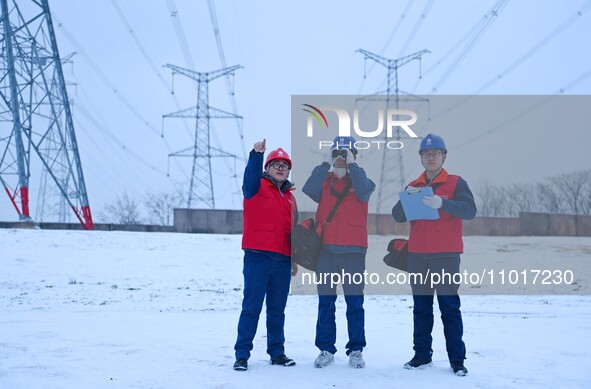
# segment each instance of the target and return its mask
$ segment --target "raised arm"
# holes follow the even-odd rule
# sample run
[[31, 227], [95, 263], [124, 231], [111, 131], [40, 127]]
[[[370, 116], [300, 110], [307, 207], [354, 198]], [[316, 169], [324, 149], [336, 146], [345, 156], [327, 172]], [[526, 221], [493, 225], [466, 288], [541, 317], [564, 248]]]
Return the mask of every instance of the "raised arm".
[[243, 193], [246, 200], [250, 199], [259, 191], [262, 176], [264, 151], [266, 151], [266, 141], [264, 138], [263, 140], [255, 143], [251, 152], [250, 152], [248, 161], [245, 170], [243, 180]]

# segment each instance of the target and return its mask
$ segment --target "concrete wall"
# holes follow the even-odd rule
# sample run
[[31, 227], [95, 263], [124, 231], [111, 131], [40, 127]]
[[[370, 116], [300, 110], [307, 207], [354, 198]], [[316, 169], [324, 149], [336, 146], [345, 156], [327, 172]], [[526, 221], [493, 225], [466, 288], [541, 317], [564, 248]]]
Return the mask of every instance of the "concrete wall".
[[[100, 223], [93, 225], [95, 226], [94, 230], [101, 231], [125, 231], [148, 232], [176, 232], [176, 228], [173, 226], [145, 225], [131, 225], [111, 224]], [[82, 230], [84, 229], [80, 223], [39, 223], [15, 221], [17, 222], [0, 222], [0, 228], [35, 228], [55, 230]]]
[[[464, 221], [464, 235], [501, 236], [535, 235], [542, 236], [558, 235], [563, 236], [591, 236], [591, 216], [557, 215], [530, 213], [521, 213], [519, 218], [479, 217], [469, 221]], [[175, 226], [178, 232], [238, 233], [242, 233], [242, 210], [207, 210], [175, 209]], [[409, 236], [409, 223], [396, 223], [390, 215], [369, 214], [368, 219], [368, 232], [372, 234]], [[314, 217], [315, 212], [299, 212], [299, 222]]]
[[242, 210], [207, 210], [185, 209], [174, 209], [174, 223], [177, 232], [199, 233], [242, 234], [243, 222]]
[[542, 213], [524, 213], [519, 213], [520, 227], [520, 235], [547, 236], [591, 236], [591, 216], [585, 215], [548, 214]]
[[[472, 220], [463, 222], [463, 231], [465, 236], [470, 235], [499, 236], [510, 236], [519, 235], [519, 219], [515, 218], [476, 218]], [[389, 235], [399, 235], [408, 236], [410, 230], [409, 223], [396, 223], [390, 215], [382, 215], [370, 214], [368, 217], [368, 231], [370, 234]]]
[[[463, 223], [465, 236], [473, 235], [490, 236], [591, 236], [591, 216], [536, 213], [520, 213], [518, 218], [479, 217]], [[188, 209], [174, 209], [174, 226], [140, 225], [95, 224], [95, 230], [106, 231], [172, 232], [199, 233], [242, 234], [243, 218], [241, 210], [210, 210]], [[390, 215], [383, 215], [369, 214], [368, 219], [368, 230], [369, 234], [409, 236], [409, 223], [395, 223]], [[78, 223], [38, 223], [17, 221], [15, 222], [0, 222], [0, 228], [31, 228], [73, 230], [82, 230], [82, 226]], [[299, 222], [314, 217], [314, 212], [300, 212]]]
[[577, 215], [575, 216], [576, 220], [577, 232], [577, 236], [591, 236], [591, 216], [587, 216]]
[[463, 222], [463, 230], [465, 236], [471, 235], [490, 236], [515, 236], [520, 235], [520, 218], [494, 217], [476, 217], [478, 218]]
[[0, 228], [22, 228], [26, 229], [28, 228], [32, 229], [37, 227], [37, 226], [34, 222], [24, 221], [15, 221], [13, 222], [0, 222]]
[[519, 213], [520, 226], [520, 230], [524, 235], [541, 236], [546, 236], [550, 235], [550, 215], [542, 213]]

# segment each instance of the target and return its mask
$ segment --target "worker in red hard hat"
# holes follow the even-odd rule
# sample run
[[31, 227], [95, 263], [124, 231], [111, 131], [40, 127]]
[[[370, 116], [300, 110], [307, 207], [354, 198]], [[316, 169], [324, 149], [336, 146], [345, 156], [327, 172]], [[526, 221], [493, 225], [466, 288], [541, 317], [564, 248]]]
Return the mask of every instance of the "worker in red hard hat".
[[265, 161], [265, 172], [273, 179], [279, 183], [282, 183], [286, 181], [289, 175], [292, 166], [292, 162], [287, 152], [280, 148], [278, 149], [271, 151], [268, 155]]
[[297, 208], [296, 201], [291, 192], [295, 189], [288, 179], [292, 165], [289, 154], [281, 148], [271, 151], [266, 158], [263, 171], [263, 157], [266, 150], [266, 139], [254, 144], [245, 170], [243, 185], [244, 203], [243, 208], [244, 224], [242, 246], [244, 253], [243, 273], [244, 277], [244, 287], [242, 307], [238, 325], [238, 334], [235, 349], [236, 362], [233, 367], [235, 371], [245, 371], [248, 367], [248, 362], [263, 303], [266, 300], [267, 350], [273, 365], [294, 366], [295, 362], [285, 355], [284, 346], [285, 340], [284, 335], [285, 309], [290, 286], [290, 278], [296, 274], [298, 269], [296, 264], [291, 262], [291, 230], [297, 219]]

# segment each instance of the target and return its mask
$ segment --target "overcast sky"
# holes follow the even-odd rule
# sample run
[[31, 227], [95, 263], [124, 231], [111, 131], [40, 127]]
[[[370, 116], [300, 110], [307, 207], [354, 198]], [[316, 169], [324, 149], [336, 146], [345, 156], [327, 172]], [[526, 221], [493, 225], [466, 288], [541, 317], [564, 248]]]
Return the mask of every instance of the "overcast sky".
[[[385, 89], [386, 70], [355, 52], [360, 48], [394, 59], [426, 48], [430, 54], [399, 69], [400, 89], [415, 94], [545, 94], [588, 95], [591, 91], [591, 43], [591, 2], [578, 0], [556, 1], [545, 0], [383, 1], [214, 1], [215, 6], [227, 66], [242, 65], [232, 79], [237, 113], [243, 117], [243, 142], [235, 120], [212, 121], [212, 145], [242, 157], [258, 139], [267, 138], [267, 148], [283, 147], [290, 150], [290, 100], [292, 95], [371, 94]], [[168, 63], [202, 72], [222, 68], [207, 1], [126, 0], [94, 1], [50, 0], [61, 57], [77, 52], [64, 69], [74, 107], [75, 125], [91, 207], [96, 216], [106, 203], [125, 191], [141, 200], [147, 193], [173, 190], [175, 186], [187, 191], [192, 160], [184, 158], [168, 161], [168, 154], [191, 146], [195, 123], [191, 120], [167, 119], [162, 126], [162, 115], [196, 105], [196, 87], [187, 77], [175, 76], [173, 93], [171, 71], [162, 66]], [[500, 184], [534, 180], [591, 166], [585, 158], [591, 142], [591, 132], [586, 127], [562, 129], [542, 134], [521, 134], [522, 138], [502, 131], [478, 138], [483, 123], [477, 123], [471, 134], [447, 134], [450, 170], [466, 177], [474, 188], [485, 179]], [[213, 166], [217, 208], [241, 208], [242, 198], [239, 189], [244, 163], [230, 159], [216, 159]], [[224, 77], [209, 83], [210, 105], [228, 111], [233, 111]], [[421, 172], [414, 143], [408, 151], [408, 181]], [[17, 216], [6, 197], [0, 201], [0, 219], [16, 220]], [[34, 216], [40, 175], [35, 169], [30, 179], [31, 201]], [[526, 142], [506, 149], [507, 144], [523, 138]], [[531, 142], [532, 137], [560, 142]], [[496, 17], [490, 11], [497, 7]]]

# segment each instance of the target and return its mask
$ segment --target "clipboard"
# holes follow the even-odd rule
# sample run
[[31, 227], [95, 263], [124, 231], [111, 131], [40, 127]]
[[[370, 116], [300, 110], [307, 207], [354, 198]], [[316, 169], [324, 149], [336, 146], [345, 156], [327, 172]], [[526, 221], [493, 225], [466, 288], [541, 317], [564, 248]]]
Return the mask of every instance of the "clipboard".
[[406, 217], [408, 221], [419, 220], [439, 220], [439, 211], [424, 204], [422, 200], [426, 196], [433, 196], [433, 188], [428, 186], [428, 187], [410, 189], [399, 193], [400, 200], [404, 210]]

